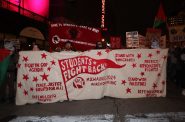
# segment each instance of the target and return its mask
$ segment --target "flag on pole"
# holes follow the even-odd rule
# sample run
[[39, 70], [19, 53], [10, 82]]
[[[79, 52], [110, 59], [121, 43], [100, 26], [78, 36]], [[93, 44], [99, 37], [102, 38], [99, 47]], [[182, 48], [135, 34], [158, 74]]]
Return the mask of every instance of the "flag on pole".
[[3, 82], [4, 82], [6, 75], [9, 63], [10, 63], [10, 51], [6, 49], [0, 49], [0, 87]]
[[153, 28], [160, 28], [161, 25], [165, 23], [166, 23], [166, 16], [161, 2], [156, 16], [155, 15], [154, 25], [153, 23]]

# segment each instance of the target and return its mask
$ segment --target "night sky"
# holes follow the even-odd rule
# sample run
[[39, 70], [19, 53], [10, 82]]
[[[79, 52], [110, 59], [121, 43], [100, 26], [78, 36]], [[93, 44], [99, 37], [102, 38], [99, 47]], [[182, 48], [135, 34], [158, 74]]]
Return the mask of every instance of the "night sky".
[[[158, 9], [160, 2], [160, 0], [106, 0], [106, 15], [105, 22], [108, 29], [108, 33], [111, 35], [124, 35], [126, 31], [133, 31], [138, 30], [140, 34], [145, 34], [146, 28], [154, 26], [153, 25], [154, 19]], [[96, 27], [100, 27], [101, 17], [101, 0], [51, 0], [50, 14], [50, 18], [53, 18], [61, 16], [73, 22], [74, 24], [91, 26]], [[180, 10], [185, 9], [185, 0], [161, 0], [166, 14], [168, 17], [176, 15]]]

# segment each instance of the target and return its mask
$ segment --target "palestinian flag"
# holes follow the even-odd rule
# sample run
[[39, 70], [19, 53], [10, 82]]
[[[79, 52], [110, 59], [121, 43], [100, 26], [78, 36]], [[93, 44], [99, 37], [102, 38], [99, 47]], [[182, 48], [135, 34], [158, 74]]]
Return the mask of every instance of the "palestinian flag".
[[157, 13], [158, 14], [156, 14], [153, 26], [153, 28], [160, 29], [161, 30], [161, 34], [164, 35], [166, 35], [168, 31], [168, 29], [166, 21], [167, 18], [164, 11], [162, 3], [161, 2]]
[[9, 63], [10, 63], [10, 51], [6, 49], [0, 49], [0, 87], [3, 82], [4, 82], [6, 75]]
[[156, 17], [155, 15], [155, 20], [153, 26], [153, 28], [159, 28], [162, 24], [166, 24], [166, 16], [161, 2], [160, 4]]

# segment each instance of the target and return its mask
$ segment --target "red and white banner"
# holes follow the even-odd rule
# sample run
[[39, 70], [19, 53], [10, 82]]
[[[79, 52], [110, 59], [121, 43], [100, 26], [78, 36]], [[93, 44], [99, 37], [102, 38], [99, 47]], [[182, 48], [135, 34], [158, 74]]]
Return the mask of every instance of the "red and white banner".
[[97, 42], [101, 40], [101, 33], [100, 29], [84, 26], [80, 26], [71, 24], [67, 24], [55, 23], [54, 24], [50, 24], [49, 35], [49, 42], [52, 49], [56, 49], [54, 48], [59, 47], [63, 48], [65, 42], [69, 41], [72, 42], [73, 45], [76, 50], [84, 51], [86, 50], [95, 49], [96, 43]]
[[18, 67], [17, 89], [16, 100], [16, 105], [22, 105], [28, 103], [34, 103], [38, 102], [45, 103], [50, 103], [69, 99], [70, 100], [98, 99], [99, 99], [105, 96], [120, 98], [129, 98], [152, 97], [166, 97], [166, 75], [167, 49], [146, 49], [114, 50], [106, 49], [104, 50], [93, 50], [82, 52], [60, 52], [51, 53], [44, 51], [24, 51], [20, 52], [20, 57]]

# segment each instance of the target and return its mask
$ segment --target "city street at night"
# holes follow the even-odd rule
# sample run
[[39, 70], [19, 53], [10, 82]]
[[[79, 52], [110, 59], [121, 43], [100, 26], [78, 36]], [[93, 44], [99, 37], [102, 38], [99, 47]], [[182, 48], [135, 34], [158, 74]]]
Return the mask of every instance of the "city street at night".
[[0, 0], [0, 122], [185, 122], [185, 0]]

